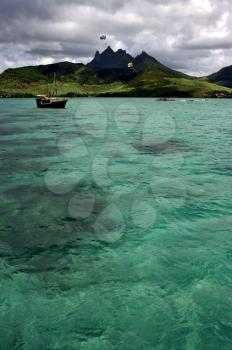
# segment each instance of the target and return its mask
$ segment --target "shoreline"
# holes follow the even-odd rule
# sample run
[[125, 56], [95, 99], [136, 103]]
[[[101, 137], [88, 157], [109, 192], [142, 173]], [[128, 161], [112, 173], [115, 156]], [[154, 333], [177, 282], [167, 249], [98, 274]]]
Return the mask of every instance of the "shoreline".
[[[169, 99], [181, 100], [182, 99], [194, 100], [209, 99], [232, 99], [232, 96], [225, 96], [221, 97], [213, 96], [204, 96], [200, 97], [186, 96], [177, 96], [179, 97], [173, 96], [129, 96], [131, 95], [125, 96], [114, 96], [116, 95], [108, 96], [110, 95], [104, 96], [97, 96], [93, 95], [85, 96], [73, 96], [61, 95], [63, 96], [58, 96], [56, 97], [62, 98], [75, 99], [77, 98], [82, 99], [95, 98], [99, 99], [104, 98], [115, 98], [113, 99], [119, 98], [123, 98], [148, 99], [153, 99], [158, 100], [162, 98], [163, 99], [167, 98], [167, 100], [163, 102], [171, 102], [174, 100], [168, 100]], [[37, 97], [35, 96], [22, 96], [15, 95], [11, 96], [0, 96], [0, 100], [11, 99], [34, 99]]]

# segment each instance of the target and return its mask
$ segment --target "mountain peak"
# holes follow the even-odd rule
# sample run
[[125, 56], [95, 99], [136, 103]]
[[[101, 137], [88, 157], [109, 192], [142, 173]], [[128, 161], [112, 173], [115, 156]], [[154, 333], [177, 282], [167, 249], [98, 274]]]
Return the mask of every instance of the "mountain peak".
[[141, 51], [143, 52], [139, 55], [142, 57], [150, 57], [148, 58], [152, 57], [145, 52], [145, 51]]
[[119, 50], [118, 48], [117, 53], [124, 54], [126, 53], [126, 50], [120, 49]]
[[161, 65], [161, 63], [159, 62], [153, 57], [148, 54], [144, 51], [142, 51], [142, 53], [135, 57], [134, 64], [135, 62], [135, 67], [139, 70], [141, 70], [149, 67], [155, 65]]
[[105, 50], [105, 52], [114, 52], [112, 48], [110, 47], [112, 46], [108, 46]]
[[148, 54], [144, 51], [142, 51], [142, 53], [135, 57], [137, 58], [135, 58], [136, 60], [139, 59], [141, 60], [148, 59], [152, 61], [157, 63], [158, 61], [153, 57]]
[[120, 49], [115, 52], [109, 45], [102, 53], [98, 54], [96, 53], [94, 58], [88, 65], [89, 67], [98, 69], [102, 70], [109, 69], [127, 69], [129, 61], [134, 61], [134, 58], [125, 51], [126, 50]]

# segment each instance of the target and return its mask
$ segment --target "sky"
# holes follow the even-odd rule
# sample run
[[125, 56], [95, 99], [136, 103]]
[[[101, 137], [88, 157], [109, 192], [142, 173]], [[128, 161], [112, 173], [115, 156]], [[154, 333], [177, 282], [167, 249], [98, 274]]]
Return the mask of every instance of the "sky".
[[[96, 0], [0, 0], [0, 73], [7, 68], [30, 65], [45, 64], [62, 61], [81, 62], [85, 63], [91, 60], [96, 50], [103, 51], [108, 44], [115, 50], [121, 48], [127, 50], [130, 54], [135, 55], [145, 51], [169, 67], [197, 76], [203, 76], [214, 72], [225, 66], [232, 65], [232, 0], [226, 0]], [[107, 35], [107, 40], [102, 42], [99, 38], [103, 34]]]

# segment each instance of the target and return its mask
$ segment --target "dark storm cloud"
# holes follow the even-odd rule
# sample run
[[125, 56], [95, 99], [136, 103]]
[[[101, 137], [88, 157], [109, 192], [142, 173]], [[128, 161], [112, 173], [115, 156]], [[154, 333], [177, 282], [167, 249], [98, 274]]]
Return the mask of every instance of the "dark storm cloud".
[[24, 0], [0, 0], [0, 70], [10, 67], [32, 64], [48, 63], [54, 61], [66, 59], [77, 61], [88, 61], [97, 49], [103, 50], [105, 44], [99, 40], [99, 34], [107, 33], [107, 43], [115, 49], [124, 48], [134, 55], [144, 50], [171, 67], [198, 75], [209, 73], [232, 63], [230, 60], [232, 48], [231, 31], [231, 17], [232, 5], [229, 0], [130, 0], [126, 2], [121, 0], [36, 0], [32, 1]]

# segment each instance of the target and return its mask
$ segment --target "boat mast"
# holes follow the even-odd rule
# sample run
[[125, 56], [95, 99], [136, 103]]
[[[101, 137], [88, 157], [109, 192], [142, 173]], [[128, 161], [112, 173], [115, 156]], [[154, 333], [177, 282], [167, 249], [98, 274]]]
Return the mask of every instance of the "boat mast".
[[55, 96], [57, 96], [57, 85], [56, 78], [56, 74], [54, 71], [54, 79], [53, 84], [55, 92], [54, 90], [55, 93]]
[[47, 79], [47, 96], [49, 96], [49, 81]]

